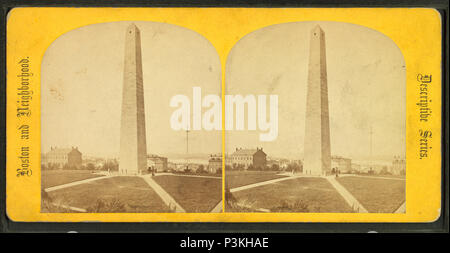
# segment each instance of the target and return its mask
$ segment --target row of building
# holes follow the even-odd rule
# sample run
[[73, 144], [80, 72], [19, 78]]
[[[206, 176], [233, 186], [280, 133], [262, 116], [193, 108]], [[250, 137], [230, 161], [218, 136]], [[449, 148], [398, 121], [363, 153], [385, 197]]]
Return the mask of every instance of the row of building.
[[[87, 157], [83, 159], [83, 155], [78, 149], [78, 147], [66, 148], [51, 147], [51, 150], [45, 154], [41, 155], [41, 164], [55, 169], [67, 167], [75, 169], [80, 169], [83, 165], [92, 164], [95, 169], [101, 169], [106, 163], [110, 162], [118, 164], [116, 159], [111, 160], [103, 159], [99, 158]], [[147, 156], [147, 163], [149, 168], [155, 168], [159, 171], [166, 171], [168, 168], [168, 158], [159, 156], [151, 154]]]
[[[283, 159], [269, 158], [262, 148], [248, 149], [237, 148], [231, 155], [225, 155], [225, 165], [233, 169], [238, 168], [245, 170], [251, 167], [257, 169], [259, 168], [266, 169], [278, 168], [278, 170], [290, 170], [296, 166], [289, 166], [295, 164], [299, 171], [302, 172], [303, 164], [302, 160], [295, 160]], [[341, 173], [372, 173], [383, 174], [404, 175], [406, 171], [406, 163], [405, 159], [399, 156], [395, 156], [390, 165], [382, 164], [376, 164], [368, 163], [363, 164], [353, 163], [352, 159], [340, 156], [331, 156], [331, 165], [332, 171], [338, 171]], [[210, 158], [210, 167], [221, 167], [222, 159], [222, 155], [217, 155]]]
[[[303, 165], [302, 160], [296, 160], [269, 158], [262, 148], [257, 147], [256, 149], [248, 149], [238, 148], [230, 155], [225, 155], [225, 165], [232, 169], [246, 170], [250, 169], [259, 170], [263, 170], [276, 168], [278, 170], [291, 170], [294, 163], [301, 173]], [[88, 164], [92, 164], [95, 169], [102, 169], [108, 161], [104, 159], [87, 158], [83, 159], [83, 155], [78, 149], [78, 147], [65, 148], [51, 147], [50, 151], [42, 156], [41, 164], [53, 168], [62, 168], [66, 166], [70, 168], [80, 168], [84, 165]], [[396, 175], [404, 174], [406, 170], [406, 164], [405, 159], [397, 156], [394, 158], [391, 165], [367, 164], [362, 165], [357, 163], [353, 163], [352, 159], [339, 156], [332, 156], [331, 160], [332, 162], [331, 166], [334, 171], [338, 170], [341, 173], [388, 173]], [[167, 157], [150, 154], [147, 157], [148, 169], [155, 169], [160, 172], [172, 170], [177, 171], [183, 171], [187, 170], [195, 172], [201, 170], [202, 172], [217, 173], [222, 170], [222, 154], [218, 154], [210, 155], [208, 161], [207, 165], [191, 163], [173, 163], [169, 162]], [[115, 159], [113, 163], [118, 164]]]
[[[117, 169], [118, 165], [118, 161], [115, 159], [104, 159], [92, 157], [83, 157], [83, 154], [78, 149], [78, 147], [66, 148], [51, 147], [51, 150], [41, 156], [41, 164], [47, 168], [52, 169], [60, 169], [64, 168], [75, 169], [79, 169], [83, 167], [90, 169], [105, 169], [105, 164], [109, 165], [106, 169]], [[211, 166], [207, 166], [199, 164], [172, 163], [168, 161], [168, 158], [152, 154], [147, 155], [147, 167], [151, 170], [155, 170], [161, 172], [172, 170], [177, 171], [183, 171], [187, 169], [194, 172], [200, 169], [207, 171], [205, 172], [216, 173], [221, 167], [221, 157], [220, 160], [220, 166], [218, 166], [213, 162]]]

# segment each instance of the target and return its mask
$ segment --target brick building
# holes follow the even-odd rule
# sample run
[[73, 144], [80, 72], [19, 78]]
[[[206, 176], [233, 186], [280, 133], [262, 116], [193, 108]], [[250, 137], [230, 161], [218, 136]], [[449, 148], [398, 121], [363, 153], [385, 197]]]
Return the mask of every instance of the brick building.
[[390, 173], [394, 175], [405, 175], [406, 173], [406, 162], [404, 158], [399, 157], [395, 156], [393, 160], [390, 169]]
[[350, 158], [346, 158], [339, 156], [332, 156], [331, 159], [331, 167], [335, 169], [337, 169], [342, 173], [350, 173], [352, 170], [352, 161]]
[[80, 168], [82, 164], [82, 153], [78, 149], [78, 147], [67, 148], [63, 148], [51, 147], [51, 150], [42, 156], [41, 164], [49, 167], [53, 166], [56, 168], [62, 168], [67, 165], [72, 168]]
[[238, 166], [243, 166], [246, 170], [251, 164], [254, 168], [258, 168], [263, 169], [266, 167], [267, 163], [267, 154], [263, 152], [263, 148], [252, 149], [248, 149], [236, 148], [236, 150], [229, 158], [231, 159], [231, 163], [233, 167]]
[[159, 156], [151, 154], [149, 155], [147, 155], [147, 166], [152, 168], [155, 169], [160, 172], [169, 170], [168, 169], [168, 158]]
[[216, 154], [214, 155], [210, 155], [210, 157], [208, 161], [208, 172], [211, 173], [216, 173], [222, 169], [222, 154]]

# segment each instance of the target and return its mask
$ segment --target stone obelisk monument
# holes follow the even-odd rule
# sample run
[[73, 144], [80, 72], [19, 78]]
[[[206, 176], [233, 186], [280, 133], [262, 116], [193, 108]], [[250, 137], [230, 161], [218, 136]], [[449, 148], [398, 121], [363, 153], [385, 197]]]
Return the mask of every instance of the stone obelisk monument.
[[329, 126], [328, 92], [327, 85], [326, 54], [325, 35], [322, 29], [317, 25], [311, 32], [310, 45], [309, 68], [307, 86], [307, 99], [306, 110], [305, 131], [304, 160], [303, 173], [313, 175], [324, 175], [331, 171], [330, 131]]
[[122, 174], [134, 175], [138, 174], [142, 171], [147, 169], [146, 138], [144, 101], [143, 78], [142, 65], [141, 46], [140, 31], [133, 23], [126, 29], [125, 44], [125, 51], [122, 99], [121, 131], [120, 140], [120, 150], [119, 173]]

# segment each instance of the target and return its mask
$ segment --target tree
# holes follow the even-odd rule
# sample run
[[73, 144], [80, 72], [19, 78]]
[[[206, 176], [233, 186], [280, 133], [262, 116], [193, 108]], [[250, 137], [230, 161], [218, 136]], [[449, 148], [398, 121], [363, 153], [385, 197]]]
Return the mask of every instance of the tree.
[[233, 164], [234, 167], [235, 165], [235, 170], [244, 170], [245, 168], [246, 167], [242, 164]]
[[280, 170], [280, 166], [277, 164], [272, 164], [271, 170], [274, 171], [279, 171]]
[[205, 169], [203, 164], [200, 164], [197, 169], [197, 173], [206, 173]]
[[300, 172], [300, 167], [297, 163], [293, 162], [289, 164], [288, 165], [288, 171], [291, 171], [295, 173], [296, 172]]
[[389, 172], [387, 166], [383, 166], [382, 171], [381, 169], [380, 174], [387, 175], [388, 174], [392, 174], [390, 173]]
[[64, 163], [63, 169], [66, 170], [73, 170], [77, 169], [77, 167], [72, 165], [69, 165], [67, 162], [65, 165]]
[[116, 160], [112, 160], [114, 161], [106, 161], [101, 168], [102, 170], [109, 171], [118, 171], [118, 164]]
[[88, 163], [86, 167], [88, 170], [95, 170], [95, 165], [92, 163]]

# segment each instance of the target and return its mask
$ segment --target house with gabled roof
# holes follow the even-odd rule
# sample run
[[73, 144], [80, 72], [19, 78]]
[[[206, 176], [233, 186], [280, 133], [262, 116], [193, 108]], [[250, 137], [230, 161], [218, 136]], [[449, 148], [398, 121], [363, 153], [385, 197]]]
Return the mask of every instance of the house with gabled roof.
[[80, 168], [82, 164], [82, 153], [78, 149], [78, 147], [66, 148], [51, 147], [51, 150], [42, 156], [41, 164], [48, 166], [54, 166], [57, 168], [61, 168], [67, 165], [73, 168]]
[[250, 149], [236, 148], [235, 152], [228, 158], [231, 159], [231, 163], [233, 167], [239, 166], [243, 166], [245, 168], [243, 169], [248, 169], [250, 165], [257, 169], [263, 169], [266, 167], [267, 163], [267, 154], [264, 152], [262, 148], [258, 148], [254, 149]]

